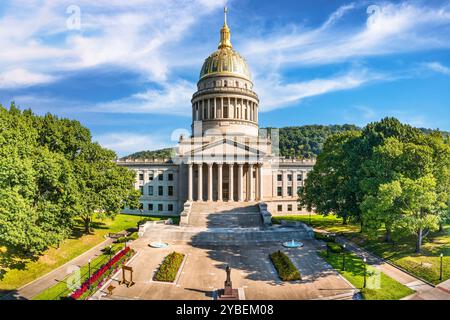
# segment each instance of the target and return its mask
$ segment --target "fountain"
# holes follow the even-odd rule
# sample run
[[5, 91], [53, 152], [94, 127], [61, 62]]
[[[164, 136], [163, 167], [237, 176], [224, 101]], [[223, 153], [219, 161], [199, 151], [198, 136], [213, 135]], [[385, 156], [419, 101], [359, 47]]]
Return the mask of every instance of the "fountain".
[[293, 238], [291, 241], [284, 242], [283, 245], [284, 247], [289, 248], [296, 248], [303, 247], [304, 244], [300, 242], [296, 241], [295, 242]]
[[155, 248], [165, 248], [169, 246], [169, 244], [165, 242], [162, 242], [160, 239], [159, 241], [151, 242], [149, 245], [150, 247]]

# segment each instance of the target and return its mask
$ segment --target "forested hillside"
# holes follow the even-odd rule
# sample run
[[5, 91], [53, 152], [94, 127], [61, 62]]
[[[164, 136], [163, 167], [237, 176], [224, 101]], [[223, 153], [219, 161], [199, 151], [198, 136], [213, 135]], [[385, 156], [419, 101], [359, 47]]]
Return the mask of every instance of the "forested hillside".
[[[344, 125], [312, 125], [285, 127], [279, 129], [279, 147], [281, 156], [290, 157], [301, 157], [308, 158], [315, 157], [321, 153], [324, 144], [328, 137], [334, 134], [347, 131], [354, 130], [360, 131], [362, 129], [354, 125], [346, 124]], [[167, 158], [171, 156], [173, 152], [173, 148], [167, 148], [163, 149], [150, 151], [140, 151], [124, 157], [121, 159], [140, 159], [156, 157], [157, 158]], [[420, 128], [419, 130], [426, 134], [433, 132], [431, 129]], [[444, 136], [450, 136], [450, 132], [442, 132]], [[264, 128], [270, 131], [276, 128]]]

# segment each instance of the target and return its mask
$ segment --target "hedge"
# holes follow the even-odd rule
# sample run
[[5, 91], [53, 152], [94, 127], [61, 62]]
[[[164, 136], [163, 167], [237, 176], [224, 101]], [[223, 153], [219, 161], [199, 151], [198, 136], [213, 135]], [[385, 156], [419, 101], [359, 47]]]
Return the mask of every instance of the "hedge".
[[313, 234], [315, 235], [315, 239], [327, 242], [335, 242], [335, 236], [330, 236], [332, 235], [326, 236], [325, 234], [316, 232]]
[[280, 251], [278, 251], [269, 255], [272, 262], [276, 269], [281, 280], [288, 281], [301, 280], [301, 275], [300, 273], [291, 261], [287, 255]]
[[327, 243], [327, 246], [330, 251], [334, 253], [341, 253], [343, 250], [343, 246], [341, 244], [331, 243]]
[[174, 282], [176, 278], [179, 269], [183, 261], [185, 255], [181, 253], [173, 252], [166, 256], [166, 257], [155, 274], [153, 280], [157, 281], [170, 282]]

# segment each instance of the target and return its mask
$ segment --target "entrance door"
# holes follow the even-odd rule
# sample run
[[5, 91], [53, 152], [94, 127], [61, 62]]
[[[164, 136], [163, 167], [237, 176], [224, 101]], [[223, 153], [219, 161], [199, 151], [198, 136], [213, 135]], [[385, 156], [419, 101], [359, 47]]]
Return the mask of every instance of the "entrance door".
[[224, 182], [223, 185], [223, 199], [224, 201], [228, 201], [229, 199], [229, 182]]

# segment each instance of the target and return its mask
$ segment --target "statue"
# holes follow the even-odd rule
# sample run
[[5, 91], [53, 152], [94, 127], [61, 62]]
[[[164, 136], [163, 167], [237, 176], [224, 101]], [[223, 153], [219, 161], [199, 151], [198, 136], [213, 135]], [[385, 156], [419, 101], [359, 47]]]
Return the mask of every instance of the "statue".
[[226, 280], [224, 284], [224, 294], [227, 295], [232, 295], [233, 293], [231, 277], [231, 269], [229, 265], [227, 265], [226, 269], [226, 273], [227, 275]]
[[224, 289], [220, 289], [218, 292], [218, 299], [221, 300], [239, 300], [239, 293], [237, 289], [233, 289], [232, 287], [231, 274], [231, 269], [229, 265], [225, 268], [226, 274], [226, 279], [224, 283]]

